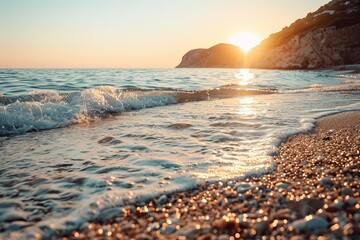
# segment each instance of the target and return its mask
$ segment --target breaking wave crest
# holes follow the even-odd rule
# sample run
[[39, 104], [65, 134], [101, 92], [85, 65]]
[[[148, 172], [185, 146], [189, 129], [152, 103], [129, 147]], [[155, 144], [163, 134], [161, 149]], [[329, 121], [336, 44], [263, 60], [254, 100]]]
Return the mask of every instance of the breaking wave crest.
[[152, 90], [133, 89], [123, 90], [118, 90], [111, 86], [102, 86], [84, 90], [79, 92], [65, 93], [61, 93], [54, 91], [49, 91], [31, 92], [25, 95], [13, 96], [0, 96], [0, 136], [25, 133], [31, 131], [37, 131], [65, 127], [70, 125], [92, 121], [96, 119], [119, 114], [128, 111], [167, 105], [183, 102], [207, 100], [217, 98], [226, 98], [241, 95], [247, 95], [271, 93], [271, 91], [263, 90], [217, 89], [194, 91]]
[[10, 97], [1, 97], [0, 103], [0, 136], [15, 134], [19, 134], [31, 131], [36, 131], [63, 127], [78, 123], [88, 122], [98, 118], [105, 117], [110, 114], [119, 114], [126, 111], [171, 104], [176, 103], [175, 98], [169, 95], [161, 94], [154, 94], [149, 91], [144, 92], [130, 91], [121, 91], [109, 86], [96, 87], [98, 88], [84, 90], [80, 92], [61, 94], [55, 91], [50, 91], [32, 92], [24, 96]]

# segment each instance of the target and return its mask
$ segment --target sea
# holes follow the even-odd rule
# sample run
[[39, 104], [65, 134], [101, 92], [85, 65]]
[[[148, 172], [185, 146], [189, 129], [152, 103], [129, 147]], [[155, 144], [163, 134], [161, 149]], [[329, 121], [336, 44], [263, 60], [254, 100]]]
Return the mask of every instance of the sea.
[[0, 239], [49, 238], [54, 237], [57, 231], [66, 232], [83, 227], [90, 221], [105, 220], [112, 216], [110, 209], [123, 206], [126, 202], [139, 203], [164, 194], [196, 188], [205, 183], [239, 179], [271, 172], [274, 167], [273, 156], [277, 154], [279, 145], [291, 135], [312, 131], [317, 118], [345, 111], [360, 110], [360, 75], [347, 71], [324, 70], [320, 71], [241, 69], [0, 69]]

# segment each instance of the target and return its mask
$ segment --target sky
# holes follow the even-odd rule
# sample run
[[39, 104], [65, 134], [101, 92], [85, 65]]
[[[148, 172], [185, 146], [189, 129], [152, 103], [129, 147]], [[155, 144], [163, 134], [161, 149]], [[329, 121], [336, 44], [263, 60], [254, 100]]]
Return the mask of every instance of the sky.
[[226, 42], [235, 34], [242, 32], [251, 32], [263, 39], [289, 25], [297, 19], [305, 17], [307, 13], [316, 11], [319, 7], [329, 2], [329, 0], [175, 0], [24, 0], [0, 0], [0, 68], [172, 68], [179, 64], [183, 55], [191, 49], [200, 48], [207, 48], [219, 43]]

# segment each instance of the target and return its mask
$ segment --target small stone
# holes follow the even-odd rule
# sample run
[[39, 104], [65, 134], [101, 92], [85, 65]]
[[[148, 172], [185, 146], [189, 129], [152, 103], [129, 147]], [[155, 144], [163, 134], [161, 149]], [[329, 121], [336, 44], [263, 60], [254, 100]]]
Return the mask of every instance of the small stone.
[[327, 207], [329, 208], [326, 208], [326, 211], [331, 212], [335, 212], [340, 210], [343, 209], [344, 205], [344, 203], [340, 201], [341, 202], [334, 203]]
[[192, 223], [189, 224], [179, 229], [175, 234], [175, 235], [180, 236], [190, 237], [194, 235], [194, 234], [200, 230], [195, 226], [198, 224]]
[[223, 218], [215, 220], [212, 224], [213, 227], [221, 231], [226, 229], [227, 230], [233, 230], [237, 228], [238, 226], [238, 222], [234, 219], [224, 220], [226, 219]]
[[308, 178], [310, 178], [314, 176], [314, 172], [309, 169], [305, 169], [304, 172]]
[[275, 194], [273, 196], [277, 199], [282, 199], [283, 197], [283, 195], [279, 192], [275, 192]]
[[297, 212], [300, 217], [305, 217], [306, 215], [314, 213], [324, 205], [323, 201], [319, 199], [315, 198], [305, 198], [298, 201], [293, 201], [289, 203], [289, 208], [294, 211]]
[[100, 222], [105, 222], [107, 220], [115, 217], [121, 215], [122, 212], [120, 208], [110, 208], [102, 211], [97, 215], [96, 220]]
[[311, 233], [313, 232], [318, 233], [322, 231], [327, 228], [328, 224], [328, 223], [324, 218], [311, 216], [307, 216], [306, 218], [295, 221], [291, 224], [292, 227], [301, 231], [308, 232], [306, 233]]
[[284, 189], [288, 188], [291, 184], [284, 182], [285, 183], [280, 183], [276, 184], [276, 187], [279, 188]]
[[244, 183], [246, 184], [239, 184], [235, 186], [237, 187], [235, 187], [237, 192], [239, 193], [243, 193], [249, 190], [251, 186], [252, 185], [248, 184]]
[[269, 221], [263, 221], [255, 223], [254, 228], [255, 229], [257, 234], [263, 234], [267, 230], [269, 225]]
[[242, 194], [238, 196], [238, 200], [241, 202], [245, 201], [246, 200], [246, 196]]
[[269, 187], [268, 189], [265, 184], [261, 184], [257, 186], [259, 189], [265, 192], [268, 192], [269, 191]]
[[331, 179], [327, 177], [323, 177], [323, 178], [319, 180], [319, 184], [322, 186], [325, 186], [334, 184], [332, 180]]
[[117, 139], [114, 140], [110, 142], [113, 146], [114, 145], [122, 143], [122, 141]]
[[304, 240], [304, 237], [300, 235], [296, 235], [294, 236], [293, 236], [289, 239], [292, 240]]
[[350, 197], [350, 198], [346, 200], [346, 203], [350, 206], [354, 206], [359, 200], [359, 198]]
[[170, 234], [175, 232], [176, 231], [176, 227], [172, 225], [167, 225], [165, 229], [161, 228], [161, 231], [160, 229], [161, 234]]
[[353, 235], [354, 233], [354, 227], [352, 223], [348, 223], [344, 226], [343, 231], [343, 233], [346, 235]]
[[291, 213], [290, 209], [286, 208], [285, 209], [281, 209], [275, 212], [277, 213], [274, 214], [274, 218], [279, 219], [289, 219], [291, 217]]
[[355, 213], [353, 219], [356, 221], [354, 222], [360, 223], [360, 213]]
[[347, 187], [343, 187], [341, 191], [341, 192], [343, 196], [348, 196], [346, 195], [352, 196], [353, 194], [353, 193], [352, 189], [351, 189]]
[[105, 137], [98, 141], [98, 143], [103, 144], [103, 143], [107, 143], [111, 142], [114, 138], [109, 136], [107, 137]]
[[167, 197], [166, 195], [162, 195], [162, 196], [158, 198], [155, 202], [157, 206], [160, 206], [166, 203], [168, 198]]
[[219, 236], [218, 239], [219, 240], [226, 240], [230, 239], [229, 235], [225, 234], [223, 234]]

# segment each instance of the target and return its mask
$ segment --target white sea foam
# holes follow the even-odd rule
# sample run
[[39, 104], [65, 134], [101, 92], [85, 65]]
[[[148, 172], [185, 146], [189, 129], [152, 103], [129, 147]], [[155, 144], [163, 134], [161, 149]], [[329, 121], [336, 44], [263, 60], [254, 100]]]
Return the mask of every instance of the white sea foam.
[[98, 117], [104, 117], [110, 113], [121, 113], [126, 111], [171, 104], [176, 103], [176, 100], [172, 96], [159, 93], [149, 92], [119, 91], [110, 86], [96, 87], [98, 88], [84, 90], [78, 93], [66, 94], [60, 94], [55, 91], [32, 91], [27, 96], [21, 97], [16, 101], [6, 105], [0, 106], [0, 136], [4, 135], [24, 133], [30, 131], [36, 131], [56, 128], [68, 126], [75, 123], [81, 123], [91, 121]]

